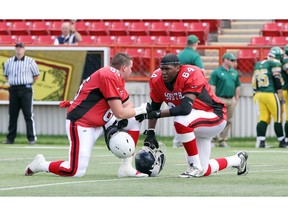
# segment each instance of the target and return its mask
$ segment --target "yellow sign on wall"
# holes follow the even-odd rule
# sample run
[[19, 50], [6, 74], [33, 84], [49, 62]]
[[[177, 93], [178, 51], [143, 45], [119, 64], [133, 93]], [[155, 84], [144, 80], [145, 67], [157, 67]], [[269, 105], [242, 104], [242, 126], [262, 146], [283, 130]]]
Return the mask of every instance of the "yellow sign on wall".
[[[73, 68], [71, 65], [61, 63], [53, 61], [49, 61], [44, 59], [38, 58], [33, 58], [36, 62], [38, 66], [40, 73], [38, 80], [34, 83], [33, 87], [34, 91], [34, 100], [45, 101], [59, 101], [67, 98], [68, 91], [70, 85], [71, 75]], [[7, 91], [9, 86], [3, 74], [4, 72], [4, 65], [6, 61], [9, 57], [5, 56], [0, 56], [0, 62], [1, 66], [0, 71], [0, 88], [3, 91]]]

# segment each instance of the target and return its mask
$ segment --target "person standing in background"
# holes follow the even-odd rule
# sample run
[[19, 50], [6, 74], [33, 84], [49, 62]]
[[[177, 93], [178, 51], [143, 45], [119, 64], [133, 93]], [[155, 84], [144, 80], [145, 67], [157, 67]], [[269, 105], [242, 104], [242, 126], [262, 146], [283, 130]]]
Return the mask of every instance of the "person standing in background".
[[240, 87], [241, 85], [239, 77], [238, 71], [234, 69], [234, 64], [237, 59], [232, 53], [226, 52], [222, 57], [222, 65], [217, 68], [211, 73], [209, 83], [213, 92], [219, 97], [221, 101], [225, 103], [227, 107], [227, 124], [223, 131], [216, 137], [215, 136], [214, 140], [219, 142], [219, 147], [228, 147], [227, 141], [228, 139], [228, 134], [232, 126], [233, 113], [238, 102], [240, 95]]
[[[194, 65], [202, 69], [204, 73], [204, 68], [202, 60], [198, 52], [196, 52], [199, 42], [200, 42], [197, 36], [193, 35], [189, 35], [187, 39], [186, 47], [180, 52], [179, 51], [178, 57], [180, 61], [180, 64], [184, 65], [188, 64], [189, 65]], [[182, 144], [177, 134], [176, 134], [173, 140], [173, 147], [175, 148], [182, 147]]]
[[267, 59], [256, 62], [254, 66], [254, 71], [252, 79], [252, 83], [253, 89], [255, 93], [254, 98], [256, 105], [258, 113], [258, 121], [256, 129], [257, 133], [256, 145], [254, 146], [257, 148], [265, 148], [269, 147], [266, 142], [266, 134], [267, 128], [271, 121], [271, 116], [274, 121], [274, 130], [278, 140], [279, 144], [279, 148], [287, 148], [287, 144], [285, 141], [282, 122], [283, 124], [283, 105], [285, 104], [285, 100], [283, 94], [283, 79], [281, 76], [281, 71], [282, 63], [280, 62], [282, 59], [284, 54], [283, 50], [279, 47], [272, 47], [269, 51]]
[[15, 47], [15, 51], [16, 55], [10, 58], [5, 62], [4, 69], [4, 75], [8, 81], [9, 85], [9, 125], [7, 139], [2, 143], [7, 144], [13, 144], [15, 140], [16, 136], [17, 128], [17, 122], [19, 114], [20, 109], [22, 109], [26, 124], [27, 137], [29, 144], [35, 144], [36, 140], [37, 140], [35, 126], [33, 110], [33, 90], [32, 86], [38, 78], [40, 73], [37, 65], [34, 59], [30, 57], [25, 55], [25, 47], [23, 43], [16, 43]]
[[194, 65], [204, 70], [204, 68], [202, 60], [198, 52], [196, 52], [199, 42], [200, 42], [197, 36], [193, 35], [189, 35], [187, 39], [187, 44], [185, 48], [180, 52], [178, 53], [178, 57], [182, 65], [188, 64], [190, 65]]
[[82, 40], [81, 34], [75, 29], [75, 21], [70, 22], [72, 23], [66, 22], [63, 23], [61, 28], [62, 34], [55, 39], [54, 44], [55, 45], [68, 44], [76, 44]]
[[283, 79], [284, 83], [283, 88], [282, 86], [283, 91], [283, 95], [285, 102], [286, 116], [286, 120], [284, 125], [285, 139], [286, 145], [288, 142], [288, 43], [284, 48], [284, 56], [281, 60], [282, 64], [282, 68], [281, 75]]

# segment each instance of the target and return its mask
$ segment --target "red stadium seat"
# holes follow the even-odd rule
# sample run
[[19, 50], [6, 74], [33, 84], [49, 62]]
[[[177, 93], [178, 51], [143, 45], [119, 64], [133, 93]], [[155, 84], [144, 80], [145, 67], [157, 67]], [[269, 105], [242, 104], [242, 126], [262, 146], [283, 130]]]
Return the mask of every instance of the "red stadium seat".
[[177, 45], [186, 46], [187, 42], [187, 36], [178, 36], [178, 38], [177, 36], [174, 42], [176, 46]]
[[11, 35], [29, 35], [30, 33], [30, 29], [32, 24], [31, 22], [21, 21], [16, 21], [18, 22], [13, 22], [11, 25], [10, 31]]
[[82, 41], [77, 44], [82, 45], [91, 45], [95, 44], [97, 39], [96, 36], [84, 35], [82, 35]]
[[86, 21], [78, 21], [73, 25], [75, 25], [75, 29], [82, 35], [80, 36], [85, 35], [83, 36], [88, 35], [89, 35], [89, 31], [91, 23]]
[[275, 46], [286, 46], [284, 45], [288, 44], [288, 35], [287, 37], [283, 36], [278, 36], [280, 37], [272, 37], [270, 44], [270, 45]]
[[152, 22], [150, 26], [149, 33], [149, 35], [159, 36], [163, 35], [164, 36], [168, 36], [169, 34], [170, 23], [168, 22]]
[[138, 36], [136, 42], [137, 45], [151, 45], [155, 44], [155, 40], [158, 38], [155, 36]]
[[237, 62], [239, 72], [248, 73], [253, 73], [254, 68], [254, 64], [258, 61], [259, 61], [259, 51], [256, 49], [241, 49], [238, 51], [238, 55]]
[[17, 38], [17, 37], [13, 35], [14, 36], [8, 35], [0, 35], [0, 44], [11, 45], [11, 44], [15, 45]]
[[129, 22], [125, 22], [119, 21], [117, 22], [112, 22], [109, 27], [109, 34], [112, 35], [116, 36], [121, 35], [128, 35], [129, 33]]
[[274, 21], [278, 23], [278, 22], [283, 23], [288, 23], [288, 19], [275, 19]]
[[61, 28], [63, 23], [63, 21], [54, 21], [49, 27], [50, 36], [51, 35], [56, 35], [58, 36], [62, 34]]
[[222, 21], [218, 19], [214, 19], [210, 20], [206, 19], [201, 19], [198, 21], [202, 22], [209, 23], [209, 33], [218, 33], [218, 31], [221, 26]]
[[270, 47], [269, 49], [264, 49], [263, 52], [263, 58], [261, 59], [267, 59], [268, 55], [270, 51]]
[[267, 36], [255, 36], [257, 37], [252, 37], [250, 42], [249, 45], [254, 46], [267, 46], [269, 45], [271, 41], [271, 37]]
[[37, 40], [36, 43], [40, 45], [54, 45], [54, 42], [57, 37], [58, 36], [44, 35], [39, 35]]
[[[149, 71], [153, 72], [153, 71], [160, 66], [160, 62], [161, 60], [167, 53], [166, 49], [157, 49], [159, 48], [154, 49], [154, 53], [153, 51], [152, 53], [150, 48], [145, 48], [143, 54], [143, 64], [147, 66], [146, 70]], [[155, 62], [155, 66], [156, 68], [151, 68], [151, 62], [152, 58]]]
[[119, 35], [121, 36], [117, 36], [116, 40], [116, 44], [121, 45], [129, 45], [134, 44], [137, 38], [136, 36], [125, 36]]
[[108, 31], [110, 23], [109, 22], [99, 21], [94, 21], [93, 23], [92, 21], [89, 29], [89, 34], [92, 35], [102, 35], [106, 36], [109, 35], [109, 31]]
[[172, 48], [171, 51], [171, 53], [178, 55], [183, 49], [181, 48]]
[[132, 57], [134, 58], [136, 57], [140, 57], [144, 54], [143, 53], [144, 50], [140, 48], [128, 48], [124, 49], [124, 52], [128, 54]]
[[124, 52], [131, 56], [133, 59], [133, 66], [132, 70], [134, 72], [130, 75], [141, 75], [141, 74], [145, 69], [143, 67], [142, 59], [143, 53], [143, 49], [139, 48], [127, 48], [123, 50], [125, 51]]
[[169, 32], [171, 36], [186, 36], [187, 34], [187, 29], [189, 25], [189, 23], [185, 22], [172, 22], [170, 25]]
[[287, 19], [287, 23], [283, 24], [283, 27], [281, 31], [281, 35], [284, 36], [288, 36], [288, 21]]
[[204, 45], [205, 45], [208, 40], [209, 30], [210, 26], [209, 23], [201, 22], [196, 22], [194, 23], [190, 23], [188, 29], [187, 28], [188, 35], [192, 35], [191, 34], [195, 35], [199, 38], [200, 42], [199, 44]]
[[175, 42], [175, 37], [173, 36], [158, 36], [156, 40], [155, 41], [155, 45], [164, 45], [169, 46], [174, 44]]
[[115, 44], [117, 37], [115, 36], [97, 36], [96, 43], [98, 45], [110, 45]]
[[36, 43], [37, 39], [37, 36], [33, 35], [34, 36], [30, 35], [19, 35], [17, 39], [17, 42], [22, 42], [26, 45], [28, 44], [32, 44]]
[[0, 21], [0, 35], [8, 35], [12, 34], [10, 32], [11, 22], [2, 21], [1, 23]]
[[131, 22], [129, 28], [129, 34], [132, 35], [138, 36], [139, 35], [147, 35], [149, 34], [150, 24], [149, 22]]
[[273, 22], [269, 23], [265, 23], [262, 28], [261, 31], [263, 36], [281, 36], [281, 31], [283, 27], [283, 23]]
[[50, 31], [49, 30], [51, 23], [50, 21], [36, 21], [32, 23], [30, 31], [31, 35], [50, 35]]

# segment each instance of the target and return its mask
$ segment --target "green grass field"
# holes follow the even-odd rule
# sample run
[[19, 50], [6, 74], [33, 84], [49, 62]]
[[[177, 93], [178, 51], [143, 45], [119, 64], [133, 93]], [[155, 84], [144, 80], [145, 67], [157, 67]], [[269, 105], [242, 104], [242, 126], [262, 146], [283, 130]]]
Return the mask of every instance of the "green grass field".
[[[273, 138], [267, 140], [276, 148], [266, 149], [254, 149], [255, 139], [229, 139], [230, 148], [212, 148], [212, 158], [230, 156], [241, 150], [246, 150], [249, 155], [248, 163], [250, 171], [247, 176], [237, 176], [235, 169], [227, 169], [209, 177], [185, 179], [177, 178], [178, 174], [186, 170], [184, 152], [183, 148], [172, 149], [172, 137], [164, 137], [157, 139], [166, 144], [167, 148], [166, 154], [167, 160], [164, 168], [160, 174], [156, 177], [140, 179], [130, 178], [117, 178], [117, 171], [120, 165], [120, 160], [114, 156], [108, 150], [102, 138], [95, 145], [86, 175], [80, 178], [60, 177], [50, 173], [38, 173], [32, 176], [24, 176], [24, 167], [34, 159], [36, 154], [40, 153], [44, 154], [47, 160], [67, 159], [68, 151], [68, 144], [66, 136], [39, 136], [37, 145], [28, 145], [25, 136], [18, 136], [15, 144], [11, 145], [0, 144], [0, 201], [1, 211], [10, 213], [6, 215], [39, 215], [38, 211], [30, 211], [29, 208], [40, 207], [42, 215], [63, 215], [69, 212], [76, 214], [83, 214], [83, 211], [95, 215], [105, 212], [104, 215], [136, 215], [147, 215], [146, 211], [153, 212], [153, 215], [162, 214], [177, 214], [183, 209], [189, 208], [193, 209], [193, 214], [200, 214], [205, 210], [205, 215], [218, 213], [222, 215], [243, 215], [241, 208], [252, 210], [263, 215], [272, 215], [275, 209], [285, 212], [288, 192], [288, 149], [277, 149], [278, 142]], [[139, 142], [138, 150], [143, 142], [143, 136]], [[0, 139], [5, 140], [4, 136], [0, 134]]]
[[[172, 149], [172, 138], [168, 137], [159, 139], [167, 145], [166, 158], [167, 156], [165, 167], [157, 177], [141, 179], [127, 178], [117, 178], [117, 171], [120, 165], [120, 160], [114, 156], [108, 150], [102, 139], [95, 145], [87, 172], [85, 176], [81, 178], [60, 177], [49, 173], [39, 173], [32, 176], [24, 176], [24, 169], [27, 164], [31, 162], [37, 153], [42, 153], [48, 161], [63, 159], [67, 159], [68, 151], [68, 145], [66, 137], [38, 137], [38, 144], [34, 145], [26, 144], [26, 138], [21, 136], [17, 139], [16, 144], [8, 145], [0, 144], [0, 150], [1, 154], [0, 161], [1, 176], [0, 181], [0, 196], [20, 196], [59, 197], [66, 196], [97, 197], [101, 196], [112, 197], [132, 196], [151, 197], [215, 197], [253, 197], [257, 196], [266, 197], [288, 196], [288, 150], [276, 148], [266, 149], [254, 149], [255, 139], [231, 139], [229, 143], [231, 148], [212, 148], [212, 158], [223, 157], [233, 155], [240, 150], [246, 150], [249, 154], [248, 162], [250, 170], [248, 176], [236, 176], [236, 169], [227, 169], [209, 177], [186, 179], [181, 179], [176, 176], [186, 170], [184, 152], [183, 148]], [[139, 143], [144, 143], [142, 138], [141, 138]], [[270, 144], [277, 145], [271, 141]], [[137, 150], [141, 147], [138, 145]]]

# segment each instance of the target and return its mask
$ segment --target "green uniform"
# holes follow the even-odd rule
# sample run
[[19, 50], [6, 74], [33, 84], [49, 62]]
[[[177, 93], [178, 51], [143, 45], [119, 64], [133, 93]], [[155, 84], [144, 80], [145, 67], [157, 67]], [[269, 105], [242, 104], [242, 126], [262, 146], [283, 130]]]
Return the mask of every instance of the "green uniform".
[[192, 48], [191, 47], [187, 47], [181, 51], [178, 55], [179, 61], [180, 59], [180, 63], [183, 65], [185, 64], [194, 65], [202, 69], [204, 68], [203, 63], [201, 59], [199, 54]]
[[288, 68], [288, 58], [284, 58], [282, 61], [282, 70], [281, 75], [284, 81], [284, 84], [282, 88], [284, 90], [288, 90], [288, 76], [286, 72], [286, 71]]
[[284, 84], [282, 88], [283, 90], [283, 95], [285, 100], [286, 116], [285, 127], [284, 125], [285, 136], [287, 140], [285, 141], [288, 141], [288, 76], [286, 72], [288, 69], [288, 58], [283, 58], [282, 61], [282, 69], [281, 74], [284, 81]]
[[254, 72], [252, 82], [252, 84], [255, 91], [257, 88], [257, 92], [273, 92], [273, 93], [277, 92], [275, 88], [274, 80], [273, 75], [273, 71], [280, 71], [282, 66], [280, 61], [273, 59], [275, 60], [265, 60], [257, 62], [254, 67]]
[[217, 86], [216, 91], [216, 95], [219, 97], [227, 98], [231, 98], [235, 96], [235, 91], [237, 87], [241, 85], [239, 78], [239, 76], [238, 71], [232, 68], [228, 71], [222, 66], [220, 66], [217, 68], [211, 73], [209, 83], [210, 85]]
[[[284, 136], [282, 124], [282, 114], [283, 110], [277, 92], [274, 82], [273, 73], [281, 73], [282, 64], [279, 60], [275, 59], [270, 59], [257, 62], [254, 67], [254, 72], [252, 80], [252, 84], [253, 88], [256, 93], [254, 97], [254, 101], [256, 102], [256, 106], [258, 110], [258, 121], [256, 129], [257, 131], [257, 140], [265, 142], [265, 138], [267, 129], [267, 127], [270, 123], [272, 115], [274, 122], [274, 129], [277, 136], [278, 142], [279, 140], [279, 145], [283, 145], [280, 143], [284, 142]], [[281, 80], [281, 81], [283, 85], [283, 80]]]

